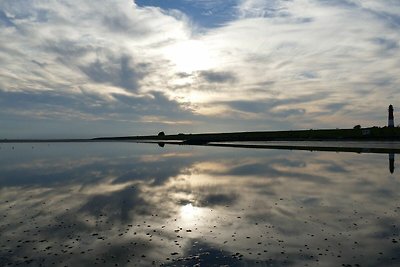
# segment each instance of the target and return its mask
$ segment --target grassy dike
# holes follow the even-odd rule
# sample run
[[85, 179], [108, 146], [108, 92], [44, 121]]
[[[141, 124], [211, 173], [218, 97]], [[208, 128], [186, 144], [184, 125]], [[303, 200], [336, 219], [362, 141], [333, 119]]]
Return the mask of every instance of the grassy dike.
[[400, 140], [400, 128], [391, 128], [385, 127], [381, 128], [377, 127], [371, 127], [373, 128], [343, 129], [296, 130], [290, 131], [268, 131], [246, 132], [218, 133], [186, 134], [164, 135], [166, 134], [161, 133], [157, 135], [145, 136], [106, 137], [96, 138], [92, 140], [106, 140], [125, 141], [146, 140], [157, 140], [164, 141], [179, 140], [189, 144], [200, 144], [210, 142], [250, 141], [300, 141], [323, 140], [374, 140], [380, 141], [391, 140]]

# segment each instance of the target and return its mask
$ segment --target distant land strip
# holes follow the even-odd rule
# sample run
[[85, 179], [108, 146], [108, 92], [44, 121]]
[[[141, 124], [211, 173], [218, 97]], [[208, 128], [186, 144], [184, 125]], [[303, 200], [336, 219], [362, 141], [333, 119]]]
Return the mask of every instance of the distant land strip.
[[[371, 128], [335, 129], [311, 130], [281, 131], [236, 132], [230, 133], [181, 134], [167, 135], [162, 131], [158, 135], [140, 136], [108, 137], [103, 137], [87, 139], [0, 139], [0, 143], [61, 143], [84, 142], [96, 143], [97, 142], [129, 142], [157, 144], [163, 148], [166, 144], [173, 145], [189, 145], [242, 148], [265, 149], [301, 150], [314, 151], [351, 152], [358, 153], [389, 153], [400, 154], [400, 128], [378, 127]], [[278, 143], [282, 141], [290, 143]], [[390, 143], [393, 140], [394, 144]]]
[[400, 128], [394, 128], [384, 127], [382, 128], [376, 127], [370, 128], [336, 129], [303, 130], [283, 131], [268, 131], [246, 132], [216, 133], [186, 134], [181, 133], [172, 135], [166, 135], [162, 131], [158, 135], [142, 136], [108, 137], [93, 138], [92, 140], [102, 141], [111, 140], [119, 141], [152, 140], [168, 141], [173, 140], [179, 140], [184, 142], [187, 144], [205, 144], [211, 142], [222, 142], [245, 141], [330, 141], [328, 140], [345, 141], [347, 140], [354, 141], [358, 140], [363, 141], [371, 140], [382, 141], [400, 141]]
[[96, 140], [94, 139], [0, 139], [0, 143], [69, 143], [76, 142], [74, 143], [85, 142], [96, 142]]
[[400, 141], [400, 127], [372, 127], [370, 128], [336, 129], [330, 129], [278, 131], [264, 131], [242, 132], [216, 133], [185, 134], [183, 133], [168, 135], [161, 131], [158, 135], [138, 136], [106, 137], [100, 137], [85, 139], [0, 139], [0, 143], [25, 142], [90, 142], [113, 141], [143, 141], [148, 140], [171, 141], [181, 141], [187, 144], [206, 144], [212, 142], [226, 142], [249, 141]]

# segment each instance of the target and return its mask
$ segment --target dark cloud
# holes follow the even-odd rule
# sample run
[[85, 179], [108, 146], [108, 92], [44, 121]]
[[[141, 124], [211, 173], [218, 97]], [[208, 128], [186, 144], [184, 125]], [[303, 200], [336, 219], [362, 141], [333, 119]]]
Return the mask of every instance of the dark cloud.
[[289, 171], [282, 171], [278, 169], [271, 166], [260, 163], [252, 163], [250, 164], [245, 164], [231, 169], [227, 174], [238, 176], [252, 176], [254, 175], [272, 178], [281, 177], [287, 177], [298, 180], [303, 181], [310, 181], [316, 183], [325, 184], [329, 184], [332, 182], [328, 178], [323, 176], [312, 174], [307, 174], [297, 173]]
[[237, 81], [237, 79], [234, 73], [228, 72], [207, 71], [200, 71], [199, 74], [199, 76], [209, 83], [232, 83]]
[[320, 205], [321, 199], [316, 197], [307, 197], [301, 201], [305, 206], [316, 206]]
[[298, 18], [296, 19], [297, 23], [310, 23], [314, 21], [316, 19], [309, 17], [305, 17], [301, 18]]
[[135, 188], [130, 188], [124, 189], [107, 195], [101, 194], [93, 196], [89, 199], [85, 205], [80, 208], [79, 213], [87, 213], [96, 217], [99, 217], [100, 215], [104, 215], [108, 216], [111, 220], [123, 223], [132, 221], [135, 215], [149, 215], [154, 208], [151, 207], [150, 204], [140, 197], [140, 192]]
[[338, 164], [333, 163], [329, 163], [327, 167], [326, 165], [326, 170], [330, 172], [336, 173], [340, 173], [342, 174], [350, 172], [344, 167]]
[[277, 111], [276, 111], [272, 114], [275, 116], [286, 118], [290, 116], [295, 116], [304, 115], [306, 112], [306, 110], [302, 108], [295, 108], [293, 109], [285, 109]]
[[272, 99], [268, 99], [248, 101], [233, 101], [217, 102], [217, 104], [221, 104], [229, 106], [231, 109], [236, 110], [253, 113], [267, 113], [275, 117], [286, 117], [294, 115], [302, 115], [306, 113], [306, 110], [303, 108], [287, 108], [297, 104], [302, 104], [326, 98], [327, 94], [316, 93], [312, 94], [296, 97], [298, 98]]
[[174, 177], [183, 172], [184, 168], [191, 163], [189, 159], [185, 158], [174, 158], [172, 159], [164, 160], [162, 159], [156, 162], [140, 162], [140, 159], [136, 160], [141, 163], [136, 164], [132, 164], [130, 161], [120, 165], [118, 165], [118, 169], [121, 174], [113, 181], [113, 184], [125, 183], [135, 181], [152, 181], [152, 185], [162, 185], [171, 178]]
[[65, 39], [57, 40], [49, 39], [51, 40], [45, 40], [43, 46], [48, 52], [57, 54], [57, 55], [63, 59], [69, 58], [72, 59], [76, 59], [80, 58], [90, 52], [97, 51], [101, 48], [96, 48], [95, 46], [91, 45], [86, 45], [76, 40]]
[[[20, 146], [15, 145], [15, 153], [22, 154], [18, 158], [24, 167], [20, 168], [12, 158], [3, 160], [4, 165], [1, 169], [0, 180], [0, 184], [5, 187], [24, 187], [28, 186], [39, 187], [49, 186], [56, 188], [61, 185], [80, 183], [84, 187], [90, 187], [99, 183], [104, 182], [103, 178], [110, 176], [114, 177], [111, 183], [112, 185], [123, 184], [130, 182], [139, 182], [147, 183], [152, 186], [158, 186], [162, 185], [171, 178], [183, 173], [186, 167], [192, 164], [193, 159], [188, 157], [162, 157], [164, 151], [155, 144], [142, 148], [148, 150], [148, 155], [159, 159], [156, 161], [149, 161], [141, 159], [140, 147], [136, 149], [134, 153], [128, 149], [128, 151], [121, 151], [121, 147], [117, 147], [113, 146], [106, 154], [98, 152], [94, 147], [86, 146], [92, 155], [97, 154], [93, 159], [88, 159], [84, 160], [85, 156], [78, 150], [66, 147], [60, 148], [63, 152], [62, 156], [60, 155], [49, 158], [44, 155], [37, 161], [32, 162], [31, 157], [37, 150], [30, 149], [30, 146]], [[59, 168], [52, 168], [53, 164], [62, 159], [65, 165]], [[68, 168], [69, 164], [73, 164], [75, 168]], [[38, 147], [38, 149], [44, 148], [39, 145], [32, 145]]]
[[330, 113], [335, 113], [341, 110], [347, 106], [348, 106], [348, 103], [344, 102], [340, 103], [333, 103], [325, 105], [324, 110], [325, 110]]
[[[40, 168], [35, 168], [34, 165], [20, 169], [17, 168], [13, 169], [8, 169], [2, 170], [2, 174], [0, 177], [0, 181], [2, 185], [11, 187], [18, 186], [51, 186], [55, 188], [58, 186], [73, 183], [82, 183], [83, 186], [94, 183], [101, 182], [97, 176], [90, 175], [94, 172], [96, 172], [100, 175], [104, 176], [110, 173], [110, 170], [106, 168], [106, 162], [100, 159], [99, 160], [80, 165], [72, 169], [67, 169], [63, 168], [50, 170], [49, 166], [55, 161], [50, 160], [42, 161], [41, 164], [44, 165]], [[117, 178], [115, 183], [139, 180], [144, 180], [152, 176], [150, 175], [141, 177], [129, 176], [129, 179], [124, 179], [124, 175], [130, 170], [135, 168], [129, 163], [122, 161], [115, 165], [116, 169], [112, 170], [113, 173]], [[143, 169], [153, 169], [154, 165], [150, 163], [150, 166], [144, 167], [149, 164], [143, 164]], [[66, 162], [70, 160], [71, 155], [66, 155], [64, 159]], [[138, 161], [140, 160], [132, 156], [131, 161]], [[87, 177], [83, 181], [82, 177]]]
[[38, 61], [34, 60], [32, 60], [32, 64], [33, 63], [37, 65], [42, 68], [44, 68], [47, 64], [46, 63], [42, 63]]
[[303, 78], [309, 79], [313, 79], [318, 78], [318, 76], [315, 72], [311, 71], [305, 71], [303, 72], [299, 75]]
[[14, 106], [16, 107], [31, 106], [41, 105], [49, 103], [56, 105], [60, 105], [64, 103], [68, 105], [70, 104], [68, 100], [72, 98], [70, 97], [66, 98], [57, 94], [52, 94], [37, 92], [8, 92], [0, 90], [0, 101], [5, 108], [10, 108]]
[[372, 39], [372, 40], [373, 43], [378, 45], [384, 49], [385, 51], [396, 50], [399, 48], [399, 45], [397, 40], [381, 37]]
[[200, 206], [208, 207], [223, 206], [227, 206], [234, 205], [239, 199], [239, 195], [235, 193], [211, 193], [209, 194], [201, 194], [197, 204]]
[[[371, 81], [378, 86], [381, 87], [388, 87], [392, 85], [394, 85], [395, 81], [394, 77], [390, 77], [386, 76], [388, 77], [384, 77], [374, 80], [375, 81]], [[364, 93], [363, 91], [362, 93]]]
[[135, 110], [138, 114], [143, 115], [163, 116], [172, 120], [175, 119], [182, 119], [195, 118], [195, 116], [190, 110], [182, 109], [181, 104], [174, 100], [167, 98], [162, 92], [154, 91], [149, 93], [149, 95], [142, 97], [135, 97], [117, 94], [113, 94], [113, 97], [119, 101], [122, 105], [117, 108], [128, 110]]
[[267, 108], [268, 110], [268, 105], [266, 105], [266, 103], [251, 101], [230, 101], [228, 105], [234, 109], [246, 112], [257, 113], [261, 113], [266, 111]]
[[118, 16], [114, 16], [110, 14], [103, 17], [103, 24], [107, 26], [110, 30], [114, 31], [123, 32], [128, 32], [133, 28], [126, 22], [130, 21], [128, 17], [124, 14], [119, 13]]
[[272, 158], [269, 160], [269, 164], [272, 165], [272, 164], [280, 166], [295, 168], [305, 168], [307, 165], [306, 161], [299, 159], [290, 159], [286, 158], [289, 154], [284, 157], [277, 157], [276, 152], [275, 150], [274, 154], [274, 158]]
[[397, 30], [400, 25], [400, 15], [398, 14], [396, 14], [384, 12], [383, 11], [382, 16], [388, 22], [391, 27]]
[[334, 6], [345, 6], [351, 8], [349, 7], [355, 8], [353, 7], [358, 7], [358, 6], [354, 1], [350, 0], [334, 0], [336, 1], [328, 0], [318, 0], [318, 2], [324, 4]]
[[136, 23], [132, 23], [132, 19], [124, 13], [118, 13], [117, 15], [113, 13], [110, 13], [105, 15], [102, 19], [102, 25], [108, 30], [114, 33], [118, 33], [131, 36], [132, 37], [137, 37], [144, 38], [149, 35], [150, 35], [152, 30], [155, 30], [150, 28], [146, 25], [140, 25], [140, 26]]
[[176, 73], [175, 75], [180, 78], [187, 78], [192, 76], [193, 75], [185, 72], [178, 72], [180, 73]]
[[130, 91], [137, 91], [139, 88], [139, 80], [143, 78], [145, 74], [146, 64], [140, 64], [134, 65], [133, 60], [130, 56], [125, 55], [118, 57], [109, 57], [104, 60], [97, 59], [93, 62], [88, 65], [82, 66], [79, 68], [93, 81], [99, 83], [108, 83], [118, 87], [124, 88]]
[[[100, 116], [108, 112], [92, 104], [98, 103], [102, 100], [104, 105], [107, 105], [105, 101], [100, 99], [97, 95], [91, 95], [83, 94], [79, 95], [65, 94], [61, 92], [32, 92], [28, 91], [22, 92], [8, 92], [0, 91], [0, 102], [4, 108], [3, 111], [8, 110], [13, 114], [13, 111], [30, 110], [32, 115], [38, 112], [47, 112], [44, 115], [51, 117], [59, 111], [63, 109], [74, 109], [83, 113], [90, 114], [96, 114]], [[64, 114], [63, 118], [59, 119], [64, 119], [68, 118], [68, 114]]]
[[[44, 136], [50, 136], [54, 134], [68, 138], [72, 134], [76, 137], [93, 137], [104, 135], [128, 135], [132, 133], [132, 129], [128, 130], [132, 122], [136, 122], [135, 134], [145, 134], [146, 128], [148, 133], [161, 131], [160, 127], [165, 127], [166, 123], [186, 121], [197, 121], [202, 116], [194, 115], [191, 110], [184, 109], [177, 101], [170, 100], [162, 92], [151, 92], [141, 97], [113, 94], [114, 102], [103, 98], [97, 94], [84, 92], [76, 94], [71, 94], [59, 92], [5, 92], [0, 90], [0, 123], [7, 123], [10, 130], [15, 131], [12, 135], [7, 135], [7, 130], [2, 131], [2, 138], [32, 138], [35, 134], [47, 129]], [[169, 126], [175, 133], [182, 130], [175, 125]], [[151, 116], [155, 118], [149, 123], [144, 120], [144, 116]], [[73, 133], [70, 129], [80, 129]], [[30, 131], [22, 131], [16, 129], [26, 129]]]
[[[47, 92], [10, 92], [0, 91], [0, 102], [3, 108], [0, 112], [5, 112], [5, 110], [16, 111], [23, 109], [31, 110], [33, 116], [37, 111], [46, 112], [49, 117], [53, 116], [52, 110], [56, 116], [58, 110], [67, 109], [75, 109], [85, 114], [102, 117], [118, 111], [119, 119], [126, 119], [127, 114], [129, 117], [139, 118], [144, 115], [162, 115], [173, 118], [181, 117], [188, 118], [194, 116], [190, 110], [185, 110], [181, 108], [180, 104], [176, 101], [168, 99], [162, 92], [151, 92], [146, 95], [139, 97], [116, 94], [112, 95], [117, 102], [111, 102], [102, 98], [96, 94], [87, 94], [83, 93], [74, 95], [70, 94], [64, 94], [56, 92], [51, 93]], [[69, 114], [64, 114], [65, 118]]]

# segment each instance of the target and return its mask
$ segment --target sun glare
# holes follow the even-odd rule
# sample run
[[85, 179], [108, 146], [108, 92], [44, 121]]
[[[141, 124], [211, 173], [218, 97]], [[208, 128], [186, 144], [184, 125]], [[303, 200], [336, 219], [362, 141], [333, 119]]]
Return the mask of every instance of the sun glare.
[[195, 71], [208, 69], [214, 67], [213, 61], [210, 53], [206, 46], [199, 41], [191, 40], [175, 44], [167, 48], [165, 52], [166, 56], [176, 67], [179, 72], [191, 73]]
[[190, 203], [188, 204], [187, 204], [181, 207], [181, 213], [182, 217], [191, 217], [194, 213], [194, 208], [192, 204]]
[[181, 218], [186, 221], [190, 221], [198, 219], [199, 216], [201, 212], [201, 209], [197, 207], [195, 207], [190, 203], [183, 206], [181, 206], [180, 211]]

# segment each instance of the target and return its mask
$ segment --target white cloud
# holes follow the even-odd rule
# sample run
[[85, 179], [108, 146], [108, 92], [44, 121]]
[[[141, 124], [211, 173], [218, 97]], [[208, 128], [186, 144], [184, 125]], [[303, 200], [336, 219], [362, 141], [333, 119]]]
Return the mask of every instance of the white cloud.
[[[172, 16], [165, 14], [157, 8], [148, 8], [140, 9], [127, 2], [117, 4], [109, 1], [104, 1], [95, 5], [87, 3], [62, 2], [48, 3], [41, 1], [34, 1], [28, 11], [25, 7], [20, 9], [18, 3], [5, 5], [6, 12], [13, 21], [17, 27], [8, 27], [2, 33], [2, 39], [11, 41], [2, 44], [1, 50], [5, 69], [2, 79], [2, 90], [29, 89], [33, 90], [43, 89], [37, 84], [44, 80], [54, 84], [54, 88], [42, 88], [53, 90], [61, 83], [67, 82], [69, 89], [84, 85], [89, 82], [85, 74], [81, 72], [79, 66], [92, 63], [105, 58], [122, 56], [128, 54], [139, 64], [152, 60], [157, 54], [152, 47], [158, 48], [170, 42], [184, 38], [188, 33], [184, 22]], [[40, 68], [32, 61], [45, 63], [46, 68]], [[23, 82], [28, 79], [27, 85]], [[20, 75], [15, 77], [16, 72]]]
[[[225, 101], [241, 99], [262, 102], [271, 98], [284, 99], [310, 94], [325, 93], [325, 99], [319, 99], [314, 103], [301, 104], [295, 102], [285, 108], [306, 109], [305, 116], [315, 120], [311, 122], [327, 127], [331, 118], [325, 123], [326, 116], [312, 116], [330, 103], [340, 101], [345, 104], [352, 103], [344, 111], [336, 115], [347, 127], [352, 125], [351, 112], [365, 112], [363, 123], [378, 123], [372, 113], [387, 105], [389, 100], [393, 98], [400, 81], [397, 77], [400, 67], [396, 55], [400, 38], [398, 28], [390, 27], [385, 17], [380, 17], [374, 13], [359, 6], [340, 4], [334, 6], [316, 1], [283, 1], [245, 1], [241, 6], [246, 11], [253, 7], [257, 10], [268, 10], [269, 14], [261, 16], [246, 16], [223, 27], [209, 31], [200, 38], [219, 61], [217, 69], [236, 73], [239, 81], [236, 85], [229, 84], [217, 86], [195, 82], [192, 88], [201, 92], [210, 89], [208, 102], [216, 99]], [[269, 114], [260, 114], [261, 117]]]

